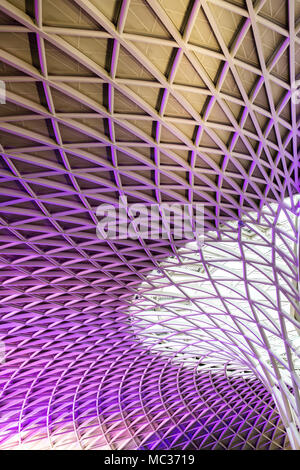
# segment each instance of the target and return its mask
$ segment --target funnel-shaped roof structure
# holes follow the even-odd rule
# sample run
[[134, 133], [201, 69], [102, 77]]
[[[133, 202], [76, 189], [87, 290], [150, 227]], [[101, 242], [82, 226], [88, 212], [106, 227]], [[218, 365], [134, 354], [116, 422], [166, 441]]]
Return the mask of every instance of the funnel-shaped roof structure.
[[[0, 0], [0, 363], [0, 449], [300, 449], [299, 200], [300, 1], [294, 0]], [[141, 236], [134, 225], [130, 236], [101, 237], [98, 232], [99, 207], [115, 207], [126, 200], [126, 217], [132, 221], [132, 204], [158, 208], [158, 218], [165, 203], [175, 208], [202, 206], [204, 245], [161, 229], [157, 237]]]

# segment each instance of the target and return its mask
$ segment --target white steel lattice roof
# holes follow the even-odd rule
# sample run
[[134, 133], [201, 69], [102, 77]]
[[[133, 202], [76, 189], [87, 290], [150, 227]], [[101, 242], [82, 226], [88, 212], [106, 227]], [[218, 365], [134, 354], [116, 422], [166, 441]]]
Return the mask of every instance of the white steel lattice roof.
[[[5, 86], [5, 103], [0, 104], [0, 291], [1, 337], [7, 354], [0, 370], [2, 388], [0, 405], [0, 447], [150, 448], [155, 447], [258, 448], [300, 446], [297, 346], [299, 311], [299, 230], [295, 195], [299, 192], [299, 106], [295, 97], [300, 70], [300, 0], [0, 0], [0, 79]], [[257, 358], [262, 374], [238, 352], [234, 364], [231, 345], [222, 349], [219, 342], [211, 366], [194, 379], [202, 352], [214, 352], [202, 322], [196, 321], [197, 335], [205, 341], [202, 351], [190, 351], [185, 371], [171, 339], [165, 347], [157, 347], [157, 337], [166, 336], [166, 330], [158, 331], [161, 313], [148, 315], [143, 298], [160, 304], [161, 298], [153, 298], [163, 285], [175, 318], [168, 318], [167, 323], [178, 322], [174, 297], [186, 282], [184, 310], [196, 305], [196, 315], [220, 312], [235, 334], [229, 288], [239, 295], [240, 311], [256, 326], [250, 334], [260, 335]], [[97, 207], [103, 203], [117, 204], [120, 195], [130, 203], [157, 204], [176, 202], [183, 204], [203, 203], [208, 246], [200, 251], [183, 240], [165, 239], [100, 240], [96, 235]], [[258, 403], [262, 394], [270, 393], [255, 412], [251, 405], [228, 424], [219, 409], [210, 404], [209, 393], [201, 405], [210, 405], [208, 420], [215, 416], [216, 428], [210, 428], [186, 402], [185, 390], [190, 388], [194, 399], [208, 388], [213, 395], [219, 386], [225, 389], [229, 400], [244, 400], [244, 394], [251, 396], [249, 403]], [[194, 286], [186, 277], [186, 263], [202, 285], [205, 307], [192, 297]], [[242, 398], [236, 392], [226, 362], [241, 368]], [[257, 294], [259, 279], [246, 278], [247, 262], [255, 273], [261, 256], [263, 292]], [[169, 274], [173, 258], [178, 261], [184, 253], [184, 277], [174, 280], [178, 273]], [[214, 270], [208, 249], [221, 253], [225, 243], [234, 258], [214, 260]], [[255, 257], [247, 259], [250, 241], [246, 228], [255, 232]], [[254, 413], [261, 425], [239, 434], [237, 422], [247, 429]], [[195, 428], [195, 436], [185, 431], [176, 438], [180, 421]], [[155, 323], [154, 341], [143, 321]], [[276, 219], [284, 214], [287, 229], [282, 230]], [[134, 394], [138, 417], [128, 404]], [[245, 369], [253, 371], [250, 379], [244, 379]], [[156, 417], [160, 410], [165, 414], [165, 422]], [[223, 334], [217, 319], [217, 339]], [[266, 330], [271, 334], [271, 345], [266, 343]], [[223, 274], [225, 269], [235, 276], [234, 280]], [[175, 393], [173, 402], [167, 401], [170, 392]], [[180, 411], [178, 422], [174, 402]], [[226, 371], [215, 370], [218, 364]]]

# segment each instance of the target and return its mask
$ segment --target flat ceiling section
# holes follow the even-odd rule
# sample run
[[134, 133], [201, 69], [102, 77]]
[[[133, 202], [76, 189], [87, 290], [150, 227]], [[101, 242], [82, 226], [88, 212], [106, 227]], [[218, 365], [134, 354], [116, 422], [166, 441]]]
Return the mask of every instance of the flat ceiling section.
[[[2, 1], [1, 34], [1, 73], [7, 85], [7, 105], [1, 107], [1, 142], [9, 160], [22, 176], [24, 171], [20, 159], [30, 160], [32, 166], [31, 179], [53, 185], [53, 174], [60, 170], [66, 189], [74, 190], [74, 184], [92, 208], [99, 202], [117, 198], [120, 191], [134, 200], [157, 202], [169, 200], [184, 202], [206, 202], [207, 225], [215, 226], [220, 219], [239, 215], [240, 208], [259, 209], [266, 200], [279, 198], [281, 194], [289, 195], [297, 190], [297, 110], [291, 99], [291, 91], [300, 69], [298, 27], [299, 1], [195, 1], [126, 1], [122, 2], [45, 0], [33, 2], [23, 1]], [[82, 181], [88, 174], [95, 198], [91, 199]], [[78, 153], [83, 164], [79, 173], [72, 157]], [[99, 188], [99, 175], [107, 182]], [[49, 157], [50, 151], [55, 152], [57, 158]], [[107, 187], [113, 190], [107, 197]], [[123, 184], [127, 177], [131, 184]]]

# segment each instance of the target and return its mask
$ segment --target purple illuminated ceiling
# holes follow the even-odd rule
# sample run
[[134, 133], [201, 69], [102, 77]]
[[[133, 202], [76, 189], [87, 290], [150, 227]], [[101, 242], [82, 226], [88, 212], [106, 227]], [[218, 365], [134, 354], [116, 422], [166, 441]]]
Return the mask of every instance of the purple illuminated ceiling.
[[[0, 340], [6, 355], [0, 366], [0, 448], [68, 449], [275, 449], [300, 448], [299, 347], [299, 191], [299, 107], [296, 94], [300, 70], [300, 1], [291, 0], [13, 0], [0, 0], [0, 79], [5, 89], [5, 103], [0, 104], [0, 316]], [[100, 203], [116, 204], [120, 196], [127, 196], [129, 203], [160, 204], [164, 202], [203, 203], [208, 244], [202, 251], [172, 239], [100, 240], [96, 234], [96, 210]], [[186, 305], [179, 311], [176, 298], [183, 292]], [[161, 301], [162, 284], [169, 296], [167, 303]], [[177, 281], [177, 270], [186, 277]], [[190, 351], [185, 357], [179, 345]]]

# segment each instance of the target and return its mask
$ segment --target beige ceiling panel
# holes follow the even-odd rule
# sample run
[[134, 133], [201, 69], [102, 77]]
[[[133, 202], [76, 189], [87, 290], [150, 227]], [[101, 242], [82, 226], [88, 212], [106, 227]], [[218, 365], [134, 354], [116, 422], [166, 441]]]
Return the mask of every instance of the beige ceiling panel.
[[[101, 29], [98, 23], [95, 21], [80, 8], [74, 4], [71, 0], [42, 0], [43, 7], [42, 9], [43, 17], [43, 21], [44, 25], [57, 27], [72, 28], [93, 29], [97, 30]], [[103, 4], [109, 3], [110, 4], [114, 2], [107, 2], [103, 2]]]
[[140, 0], [131, 0], [131, 4], [127, 16], [124, 28], [124, 32], [128, 33], [157, 38], [163, 38], [167, 39], [170, 38], [170, 35], [163, 24], [153, 11], [146, 1]]

